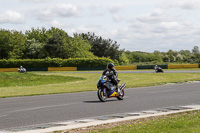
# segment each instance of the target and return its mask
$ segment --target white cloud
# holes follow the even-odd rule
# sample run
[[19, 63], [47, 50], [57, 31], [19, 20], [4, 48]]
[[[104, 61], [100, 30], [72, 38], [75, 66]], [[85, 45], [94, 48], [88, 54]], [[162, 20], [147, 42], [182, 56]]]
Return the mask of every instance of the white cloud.
[[75, 17], [79, 17], [81, 13], [81, 10], [83, 9], [76, 7], [78, 6], [75, 6], [71, 4], [61, 4], [57, 5], [52, 8], [48, 8], [39, 10], [36, 14], [38, 20], [43, 21], [49, 21], [56, 18], [62, 18]]
[[123, 7], [122, 4], [115, 4], [113, 5], [108, 8], [111, 13], [115, 13], [120, 11], [120, 9], [121, 11]]
[[51, 12], [55, 14], [56, 16], [63, 17], [74, 17], [75, 15], [75, 17], [80, 15], [80, 8], [78, 8], [78, 7], [71, 4], [60, 4], [58, 5], [51, 10]]
[[37, 3], [51, 1], [49, 0], [19, 0], [23, 2], [29, 2], [27, 3], [32, 2]]
[[92, 13], [92, 16], [105, 16], [107, 14], [105, 12], [99, 11], [100, 12], [96, 12]]
[[124, 18], [119, 15], [114, 15], [116, 14], [112, 15], [112, 17], [115, 23], [116, 22], [120, 22], [124, 20]]
[[172, 8], [176, 8], [185, 9], [189, 10], [200, 9], [200, 1], [198, 0], [172, 0], [174, 1], [170, 0], [168, 1], [164, 1], [162, 4], [163, 7]]
[[90, 16], [94, 17], [99, 16], [105, 16], [106, 14], [106, 13], [103, 9], [102, 11], [102, 7], [101, 9], [98, 5], [91, 4], [93, 5], [89, 5], [87, 9], [89, 9], [89, 12]]
[[50, 9], [38, 9], [40, 10], [36, 10], [29, 14], [33, 14], [33, 16], [34, 16], [38, 19], [36, 20], [43, 21], [49, 21], [53, 19], [54, 19], [55, 15], [54, 17], [54, 13], [53, 15]]
[[55, 27], [59, 28], [63, 27], [62, 23], [61, 25], [59, 21], [55, 20], [52, 21], [48, 23], [51, 27]]
[[77, 7], [77, 6], [70, 4], [59, 4], [57, 5], [52, 8], [41, 9], [37, 12], [36, 13], [37, 18], [38, 20], [47, 21], [51, 20], [58, 17], [59, 18], [77, 17], [79, 17], [81, 13], [81, 11], [82, 9]]
[[47, 22], [45, 23], [49, 26], [47, 27], [54, 27], [63, 29], [67, 29], [66, 32], [68, 32], [68, 30], [76, 26], [73, 24], [67, 23], [63, 23], [57, 20], [53, 20], [49, 22]]
[[77, 26], [79, 27], [75, 26], [69, 28], [72, 30], [68, 30], [70, 34], [77, 33], [89, 33], [87, 32], [101, 33], [103, 31], [104, 34], [105, 32], [105, 30], [103, 30], [102, 26], [98, 25], [80, 25], [82, 26]]
[[105, 29], [100, 25], [94, 25], [90, 24], [86, 25], [81, 25], [77, 26], [77, 25], [71, 23], [67, 23], [61, 22], [57, 20], [52, 20], [54, 21], [47, 22], [48, 27], [53, 27], [60, 28], [64, 30], [70, 35], [72, 36], [75, 33], [85, 33], [92, 32], [96, 33], [105, 34], [106, 29]]
[[125, 28], [118, 29], [117, 31], [112, 32], [112, 38], [116, 40], [122, 44], [125, 49], [143, 51], [153, 52], [155, 50], [166, 51], [164, 50], [174, 49], [179, 50], [185, 48], [191, 47], [191, 44], [196, 45], [200, 40], [199, 35], [200, 31], [200, 27], [188, 21], [185, 21], [180, 18], [179, 18], [172, 16], [167, 15], [164, 11], [159, 11], [157, 10], [151, 13], [145, 14], [144, 14], [132, 20], [129, 25]]
[[116, 4], [115, 4], [111, 6], [108, 7], [108, 9], [112, 16], [113, 21], [116, 22], [121, 22], [125, 19], [120, 15], [119, 14], [120, 12], [123, 8], [122, 4], [118, 3]]
[[0, 23], [7, 24], [5, 23], [19, 24], [24, 23], [24, 17], [19, 13], [15, 11], [8, 10], [2, 13], [0, 13]]
[[145, 23], [155, 23], [153, 24], [157, 23], [160, 23], [162, 21], [169, 21], [169, 22], [173, 20], [174, 18], [171, 17], [164, 13], [164, 11], [160, 9], [155, 9], [152, 13], [142, 14], [138, 17], [137, 16], [137, 21], [139, 21]]

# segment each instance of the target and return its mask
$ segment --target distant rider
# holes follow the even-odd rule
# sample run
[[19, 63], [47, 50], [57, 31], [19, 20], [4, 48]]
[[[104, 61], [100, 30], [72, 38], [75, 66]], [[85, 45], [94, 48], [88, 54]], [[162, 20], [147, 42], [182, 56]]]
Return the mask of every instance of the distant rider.
[[116, 89], [120, 95], [120, 91], [118, 85], [118, 80], [117, 79], [118, 75], [114, 67], [114, 64], [112, 63], [108, 63], [107, 65], [107, 69], [105, 69], [102, 75], [106, 75], [111, 81], [112, 84], [116, 86]]
[[157, 70], [159, 68], [156, 64], [154, 67], [154, 70]]
[[159, 68], [156, 64], [154, 68], [154, 69], [156, 73], [161, 72], [163, 73], [164, 72], [160, 66]]
[[18, 69], [19, 74], [20, 73], [22, 73], [26, 72], [26, 69], [22, 67], [24, 66], [20, 66]]

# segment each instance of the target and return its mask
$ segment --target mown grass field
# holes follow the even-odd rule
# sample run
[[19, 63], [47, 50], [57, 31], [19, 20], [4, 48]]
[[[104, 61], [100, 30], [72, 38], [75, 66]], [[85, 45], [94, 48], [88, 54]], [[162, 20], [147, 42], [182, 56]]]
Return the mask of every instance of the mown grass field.
[[[31, 72], [25, 73], [9, 72], [4, 73], [0, 73], [0, 97], [12, 97], [21, 96], [40, 95], [51, 94], [66, 93], [77, 92], [88, 91], [92, 91], [97, 90], [96, 85], [97, 81], [101, 75], [101, 73], [79, 73], [73, 72], [75, 73], [61, 72]], [[127, 88], [140, 87], [153, 86], [162, 85], [168, 83], [180, 82], [196, 80], [200, 80], [200, 73], [119, 73], [119, 79], [120, 79], [127, 84]]]
[[80, 80], [84, 80], [84, 78], [75, 77], [65, 76], [53, 75], [55, 76], [47, 75], [40, 75], [32, 73], [0, 73], [0, 87], [21, 86], [34, 86], [50, 84], [60, 83], [67, 82], [71, 82]]
[[97, 126], [98, 130], [88, 131], [91, 133], [199, 133], [200, 131], [200, 111], [190, 111], [192, 112], [187, 112], [176, 114], [169, 115], [165, 116], [155, 117], [148, 118], [135, 120], [127, 122], [126, 123], [126, 124], [121, 125], [112, 127], [112, 124], [109, 125], [113, 128], [108, 128], [110, 126], [104, 126], [105, 127], [107, 127], [107, 129], [99, 129], [103, 127], [98, 127]]

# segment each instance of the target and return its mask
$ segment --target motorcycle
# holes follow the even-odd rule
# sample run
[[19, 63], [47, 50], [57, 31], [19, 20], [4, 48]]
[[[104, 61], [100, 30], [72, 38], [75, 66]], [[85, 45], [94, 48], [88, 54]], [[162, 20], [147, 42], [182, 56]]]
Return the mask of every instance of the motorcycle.
[[[97, 93], [98, 97], [101, 102], [106, 102], [107, 98], [110, 98], [115, 97], [119, 100], [123, 100], [124, 98], [124, 90], [126, 86], [125, 82], [124, 84], [123, 82], [119, 87], [120, 93], [118, 92], [117, 91], [116, 87], [114, 86], [113, 85], [109, 79], [106, 75], [104, 75], [100, 77], [97, 83], [97, 87], [98, 89]], [[118, 80], [118, 84], [120, 81], [122, 80]]]
[[26, 73], [26, 69], [24, 68], [19, 68], [18, 71], [20, 73]]
[[160, 73], [164, 73], [164, 72], [161, 67], [159, 67], [155, 69], [156, 74], [157, 73], [162, 72]]

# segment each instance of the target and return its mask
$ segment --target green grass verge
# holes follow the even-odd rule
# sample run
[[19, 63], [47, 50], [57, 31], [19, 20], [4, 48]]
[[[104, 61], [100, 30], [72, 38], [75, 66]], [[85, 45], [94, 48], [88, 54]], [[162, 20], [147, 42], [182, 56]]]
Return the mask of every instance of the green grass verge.
[[67, 76], [63, 76], [53, 75], [54, 76], [48, 75], [39, 75], [32, 73], [15, 73], [9, 72], [7, 73], [0, 73], [0, 87], [20, 86], [34, 86], [50, 84], [60, 83], [67, 82], [71, 82], [80, 80], [84, 80], [84, 78], [74, 77]]
[[132, 133], [199, 133], [200, 129], [200, 111], [190, 111], [192, 112], [187, 112], [176, 114], [164, 116], [147, 118], [145, 119], [134, 120], [127, 123], [123, 125], [107, 129], [104, 129], [94, 130], [89, 133]]
[[[32, 72], [25, 74], [23, 74], [12, 72], [10, 73], [0, 73], [0, 80], [1, 84], [0, 89], [0, 97], [10, 97], [21, 96], [40, 95], [49, 94], [66, 93], [79, 92], [88, 91], [92, 91], [97, 90], [96, 85], [97, 81], [101, 75], [101, 73], [78, 73], [56, 72]], [[127, 88], [140, 87], [153, 86], [162, 85], [168, 83], [180, 82], [196, 80], [200, 80], [200, 73], [119, 73], [119, 79], [123, 79], [122, 80], [121, 82], [125, 82], [127, 84]]]

